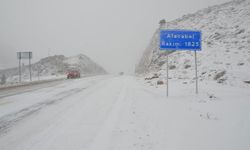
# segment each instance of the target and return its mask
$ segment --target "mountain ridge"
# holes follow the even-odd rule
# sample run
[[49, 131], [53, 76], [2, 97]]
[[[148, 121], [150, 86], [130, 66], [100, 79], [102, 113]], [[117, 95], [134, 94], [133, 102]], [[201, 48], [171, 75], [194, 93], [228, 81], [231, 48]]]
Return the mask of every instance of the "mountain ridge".
[[[107, 73], [103, 68], [92, 60], [87, 56], [83, 54], [77, 54], [79, 55], [68, 57], [63, 56], [65, 55], [56, 55], [43, 58], [36, 62], [31, 65], [32, 74], [33, 78], [38, 78], [44, 76], [55, 76], [64, 75], [70, 70], [75, 69], [80, 71], [82, 75], [88, 75], [105, 74]], [[4, 75], [7, 76], [7, 82], [18, 82], [19, 76], [18, 78], [19, 74], [18, 67], [14, 67], [16, 68], [12, 68], [0, 70], [0, 76]], [[29, 65], [25, 65], [21, 67], [22, 69], [22, 76], [23, 80], [29, 80]]]
[[[203, 48], [201, 52], [197, 52], [198, 58], [198, 72], [200, 80], [214, 80], [220, 83], [236, 85], [237, 84], [241, 84], [250, 80], [250, 27], [250, 1], [244, 0], [235, 0], [223, 4], [209, 7], [192, 14], [185, 15], [182, 17], [166, 23], [166, 27], [163, 29], [185, 29], [198, 30], [202, 31], [202, 44]], [[160, 28], [157, 28], [149, 44], [145, 50], [142, 57], [135, 70], [136, 74], [150, 76], [157, 73], [160, 78], [165, 78], [166, 62], [166, 56], [168, 52], [159, 50], [159, 34]], [[170, 78], [181, 79], [194, 79], [194, 54], [189, 51], [177, 51], [169, 54]], [[216, 76], [222, 72], [225, 72], [224, 75], [218, 78]]]

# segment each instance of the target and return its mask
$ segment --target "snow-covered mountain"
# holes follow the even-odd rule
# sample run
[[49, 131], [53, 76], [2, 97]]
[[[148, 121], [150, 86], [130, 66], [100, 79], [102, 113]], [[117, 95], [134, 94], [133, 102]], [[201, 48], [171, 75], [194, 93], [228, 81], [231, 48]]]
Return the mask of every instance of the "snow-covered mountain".
[[[106, 72], [102, 67], [97, 64], [88, 57], [86, 55], [80, 54], [79, 55], [70, 57], [66, 57], [63, 55], [59, 55], [51, 56], [44, 58], [37, 62], [33, 64], [32, 65], [32, 74], [33, 78], [54, 76], [65, 75], [68, 70], [76, 69], [80, 71], [82, 75], [90, 75], [101, 74], [105, 74]], [[11, 69], [0, 70], [0, 76], [4, 74], [4, 75], [8, 77], [6, 81], [13, 82], [17, 82], [19, 78], [18, 75], [18, 68], [9, 68]], [[28, 80], [29, 78], [29, 66], [22, 66], [22, 76], [23, 80]]]
[[[218, 5], [201, 10], [193, 14], [184, 15], [183, 17], [166, 23], [165, 29], [181, 29], [202, 30], [202, 51], [197, 52], [198, 60], [198, 74], [200, 80], [214, 80], [220, 83], [234, 85], [245, 85], [249, 83], [250, 79], [250, 0], [235, 0], [230, 2]], [[165, 78], [166, 66], [166, 56], [168, 52], [159, 50], [159, 35], [160, 27], [154, 34], [140, 61], [135, 70], [136, 73], [151, 76], [156, 73], [161, 78]], [[170, 78], [183, 79], [194, 79], [194, 52], [186, 51], [177, 51], [169, 54], [169, 60], [170, 70], [169, 74]]]

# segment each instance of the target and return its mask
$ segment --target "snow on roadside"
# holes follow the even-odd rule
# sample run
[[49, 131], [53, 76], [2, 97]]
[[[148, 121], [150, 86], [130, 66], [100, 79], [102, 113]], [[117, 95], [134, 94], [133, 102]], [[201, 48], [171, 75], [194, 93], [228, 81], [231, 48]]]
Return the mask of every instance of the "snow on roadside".
[[170, 87], [169, 95], [168, 99], [165, 94], [166, 90], [165, 85], [152, 86], [140, 78], [139, 83], [130, 88], [130, 93], [127, 99], [127, 104], [123, 109], [119, 122], [114, 131], [113, 136], [112, 148], [122, 150], [131, 149], [129, 150], [148, 149], [153, 150], [164, 149], [179, 150], [184, 149], [191, 150], [233, 150], [237, 149], [248, 150], [250, 147], [249, 141], [250, 137], [249, 133], [250, 129], [250, 118], [248, 117], [250, 113], [250, 100], [249, 102], [250, 93], [249, 89], [243, 88], [220, 85], [210, 82], [200, 85], [200, 92], [197, 96], [195, 93], [195, 84], [187, 85], [177, 80], [170, 80]]
[[38, 79], [39, 78], [33, 78], [31, 82], [30, 79], [21, 80], [23, 81], [21, 83], [17, 82], [6, 82], [8, 83], [1, 85], [0, 83], [0, 89], [2, 89], [14, 87], [28, 85], [30, 85], [42, 83], [53, 81], [66, 79], [66, 75], [57, 75], [53, 76], [42, 76]]

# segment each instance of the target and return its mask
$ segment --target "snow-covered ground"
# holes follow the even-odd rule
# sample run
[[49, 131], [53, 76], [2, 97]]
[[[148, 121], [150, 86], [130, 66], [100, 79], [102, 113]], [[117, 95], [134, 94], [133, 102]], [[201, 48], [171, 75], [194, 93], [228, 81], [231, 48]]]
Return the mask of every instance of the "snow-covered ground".
[[[22, 86], [36, 84], [41, 84], [47, 82], [52, 82], [54, 81], [67, 79], [67, 76], [65, 75], [52, 75], [50, 76], [42, 76], [38, 78], [32, 78], [32, 81], [29, 81], [31, 80], [27, 78], [22, 80], [21, 82], [8, 82], [4, 84], [0, 84], [0, 89], [10, 88], [20, 86]], [[17, 75], [16, 78], [18, 78]]]
[[80, 149], [93, 150], [143, 150], [160, 150], [164, 149], [179, 150], [185, 149], [188, 150], [236, 150], [234, 149], [246, 150], [250, 149], [250, 116], [250, 89], [247, 87], [234, 87], [226, 85], [221, 85], [209, 81], [200, 83], [199, 95], [195, 95], [194, 84], [183, 84], [183, 81], [171, 79], [169, 85], [169, 97], [165, 97], [165, 85], [155, 85], [148, 83], [143, 79], [130, 76], [106, 76], [108, 75], [62, 81], [62, 83], [10, 96], [0, 98], [0, 150], [76, 150]]

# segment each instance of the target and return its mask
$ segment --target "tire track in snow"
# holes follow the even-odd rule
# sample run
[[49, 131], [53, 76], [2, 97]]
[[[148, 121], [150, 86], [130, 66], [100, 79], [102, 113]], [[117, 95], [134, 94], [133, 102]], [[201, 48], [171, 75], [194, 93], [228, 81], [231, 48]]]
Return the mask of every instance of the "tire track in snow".
[[93, 80], [92, 80], [88, 83], [92, 83], [90, 85], [82, 87], [83, 88], [76, 88], [68, 90], [63, 91], [54, 95], [54, 98], [52, 98], [48, 99], [43, 102], [40, 102], [30, 106], [22, 109], [18, 111], [4, 116], [0, 118], [0, 136], [1, 136], [7, 133], [10, 129], [12, 127], [17, 123], [22, 120], [34, 114], [39, 112], [42, 109], [50, 105], [55, 104], [66, 99], [71, 96], [75, 94], [79, 93], [88, 88], [96, 84], [99, 80], [93, 82]]
[[50, 99], [46, 100], [45, 102], [41, 102], [33, 105], [27, 108], [21, 109], [20, 111], [10, 114], [7, 115], [0, 118], [0, 135], [4, 133], [7, 133], [10, 127], [11, 127], [18, 122], [31, 115], [37, 112], [43, 108], [56, 103], [65, 99], [66, 98], [71, 96], [72, 95], [80, 92], [89, 87], [85, 87], [83, 88], [79, 88], [73, 89], [69, 91], [65, 91], [60, 93], [58, 98]]
[[108, 118], [107, 118], [99, 132], [94, 140], [94, 141], [90, 146], [88, 150], [102, 150], [109, 149], [111, 145], [110, 144], [110, 140], [112, 136], [113, 131], [117, 122], [120, 112], [123, 106], [124, 102], [126, 98], [127, 90], [127, 79], [124, 79], [121, 91], [113, 107], [113, 108], [109, 114]]

